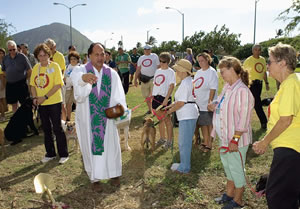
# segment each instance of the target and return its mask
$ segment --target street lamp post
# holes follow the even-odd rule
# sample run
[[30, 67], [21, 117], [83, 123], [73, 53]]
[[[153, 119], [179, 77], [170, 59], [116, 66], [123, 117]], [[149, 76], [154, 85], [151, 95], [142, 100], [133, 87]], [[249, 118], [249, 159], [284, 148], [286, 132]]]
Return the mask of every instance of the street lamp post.
[[77, 4], [71, 7], [69, 7], [66, 5], [62, 3], [59, 3], [55, 2], [52, 4], [57, 5], [61, 5], [69, 9], [70, 19], [70, 44], [72, 47], [72, 21], [71, 10], [76, 7], [79, 6], [84, 6], [88, 5], [84, 3], [82, 4]]
[[109, 40], [114, 40], [111, 38], [107, 39], [104, 41], [104, 45], [106, 48], [106, 42]]
[[[148, 31], [147, 29], [147, 42], [145, 43], [149, 44], [149, 32], [153, 29], [149, 29]], [[154, 28], [157, 30], [159, 30], [159, 28]]]
[[255, 7], [254, 22], [254, 33], [253, 44], [257, 43], [255, 42], [256, 34], [256, 18], [257, 4], [259, 0], [255, 0]]
[[165, 7], [165, 9], [170, 9], [175, 10], [182, 15], [182, 43], [184, 40], [184, 13], [179, 10], [175, 8], [169, 7]]

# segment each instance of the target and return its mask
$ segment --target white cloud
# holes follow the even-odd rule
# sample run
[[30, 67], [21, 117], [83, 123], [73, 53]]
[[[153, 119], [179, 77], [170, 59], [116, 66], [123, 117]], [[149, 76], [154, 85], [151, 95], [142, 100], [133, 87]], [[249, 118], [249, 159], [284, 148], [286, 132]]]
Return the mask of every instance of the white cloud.
[[154, 11], [152, 9], [140, 8], [138, 8], [137, 13], [139, 16], [146, 15], [151, 13]]

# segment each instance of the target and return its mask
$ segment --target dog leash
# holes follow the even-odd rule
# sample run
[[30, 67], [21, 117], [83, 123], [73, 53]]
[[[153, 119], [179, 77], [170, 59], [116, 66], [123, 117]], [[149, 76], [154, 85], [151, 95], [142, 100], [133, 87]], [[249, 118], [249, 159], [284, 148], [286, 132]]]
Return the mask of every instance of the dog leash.
[[[240, 156], [243, 172], [247, 185], [253, 193], [257, 198], [261, 198], [261, 197], [265, 196], [264, 191], [265, 190], [258, 192], [256, 192], [254, 188], [253, 188], [249, 182], [249, 181], [246, 175], [245, 170], [243, 163], [243, 159], [242, 155], [240, 151], [238, 151]], [[225, 154], [229, 152], [229, 147], [223, 146], [222, 145], [219, 149], [219, 151], [221, 154]], [[225, 150], [226, 151], [221, 151], [221, 150]]]

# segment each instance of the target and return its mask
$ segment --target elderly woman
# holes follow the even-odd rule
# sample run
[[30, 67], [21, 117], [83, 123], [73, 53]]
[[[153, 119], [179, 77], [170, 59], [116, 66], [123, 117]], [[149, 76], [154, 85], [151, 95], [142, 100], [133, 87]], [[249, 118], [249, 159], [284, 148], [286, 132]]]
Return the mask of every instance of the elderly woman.
[[201, 68], [202, 69], [198, 70], [194, 77], [194, 91], [196, 98], [196, 102], [200, 110], [200, 115], [197, 122], [196, 131], [196, 136], [200, 126], [204, 141], [201, 145], [201, 149], [205, 152], [211, 151], [212, 147], [212, 139], [210, 135], [213, 127], [212, 124], [213, 113], [207, 109], [207, 105], [213, 101], [217, 99], [218, 80], [218, 76], [216, 70], [210, 66], [212, 59], [209, 54], [205, 53], [198, 54], [197, 59]]
[[218, 135], [220, 148], [220, 156], [225, 172], [227, 180], [226, 191], [221, 197], [215, 199], [216, 202], [220, 204], [227, 204], [222, 208], [226, 209], [237, 208], [242, 208], [242, 200], [244, 189], [246, 182], [244, 174], [244, 168], [246, 159], [246, 155], [249, 145], [252, 141], [252, 131], [250, 122], [251, 116], [251, 112], [254, 106], [254, 99], [251, 92], [248, 87], [249, 83], [249, 77], [248, 72], [243, 69], [239, 60], [233, 57], [226, 57], [221, 60], [218, 66], [220, 70], [222, 78], [226, 83], [216, 103], [211, 103], [207, 106], [210, 111], [214, 111], [212, 136]]
[[300, 128], [300, 75], [294, 73], [297, 63], [296, 52], [294, 48], [289, 45], [279, 43], [276, 46], [269, 48], [269, 56], [268, 67], [270, 76], [280, 82], [280, 88], [269, 107], [269, 121], [267, 125], [267, 133], [261, 141], [254, 143], [253, 148], [257, 154], [263, 154], [270, 143], [274, 153], [266, 189], [266, 194], [268, 206], [271, 209], [279, 209], [284, 208], [295, 209], [299, 207], [298, 199], [300, 196], [300, 136], [299, 132]]
[[171, 168], [174, 171], [181, 173], [189, 173], [191, 167], [190, 162], [191, 155], [193, 134], [195, 129], [196, 122], [198, 117], [198, 109], [192, 92], [193, 90], [193, 85], [191, 75], [192, 64], [186, 59], [180, 59], [173, 67], [176, 71], [177, 75], [181, 81], [181, 83], [177, 90], [175, 94], [175, 102], [166, 108], [168, 108], [167, 114], [170, 114], [175, 111], [179, 122], [179, 140], [178, 138], [180, 157], [180, 163], [174, 163]]
[[39, 106], [40, 115], [44, 134], [44, 141], [45, 145], [46, 153], [45, 157], [41, 161], [44, 163], [54, 159], [56, 155], [53, 137], [52, 132], [54, 132], [56, 139], [58, 153], [60, 157], [59, 163], [61, 164], [65, 163], [68, 159], [68, 152], [66, 138], [65, 134], [62, 128], [61, 121], [61, 110], [62, 100], [61, 87], [63, 86], [63, 82], [61, 70], [58, 64], [50, 61], [51, 53], [49, 47], [45, 44], [39, 44], [34, 51], [34, 56], [38, 59], [39, 63], [36, 64], [33, 69], [30, 80], [31, 91], [33, 98], [33, 103]]

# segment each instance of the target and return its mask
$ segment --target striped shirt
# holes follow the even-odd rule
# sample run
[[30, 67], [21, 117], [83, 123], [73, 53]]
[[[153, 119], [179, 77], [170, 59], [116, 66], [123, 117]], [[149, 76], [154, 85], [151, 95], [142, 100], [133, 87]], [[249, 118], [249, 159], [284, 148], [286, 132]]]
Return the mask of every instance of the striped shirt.
[[[239, 147], [243, 147], [249, 145], [252, 141], [251, 117], [251, 113], [254, 106], [254, 99], [252, 94], [247, 86], [239, 79], [231, 86], [227, 83], [224, 87], [222, 92], [219, 96], [217, 102], [217, 108], [219, 105], [219, 117], [216, 117], [216, 111], [214, 111], [213, 122], [213, 128], [211, 136], [215, 138], [216, 134], [216, 125], [219, 125], [218, 129], [220, 130], [218, 134], [220, 141], [220, 145], [228, 147], [229, 143], [233, 137], [235, 131], [243, 132], [243, 133], [239, 141]], [[216, 118], [220, 118], [217, 124]]]

